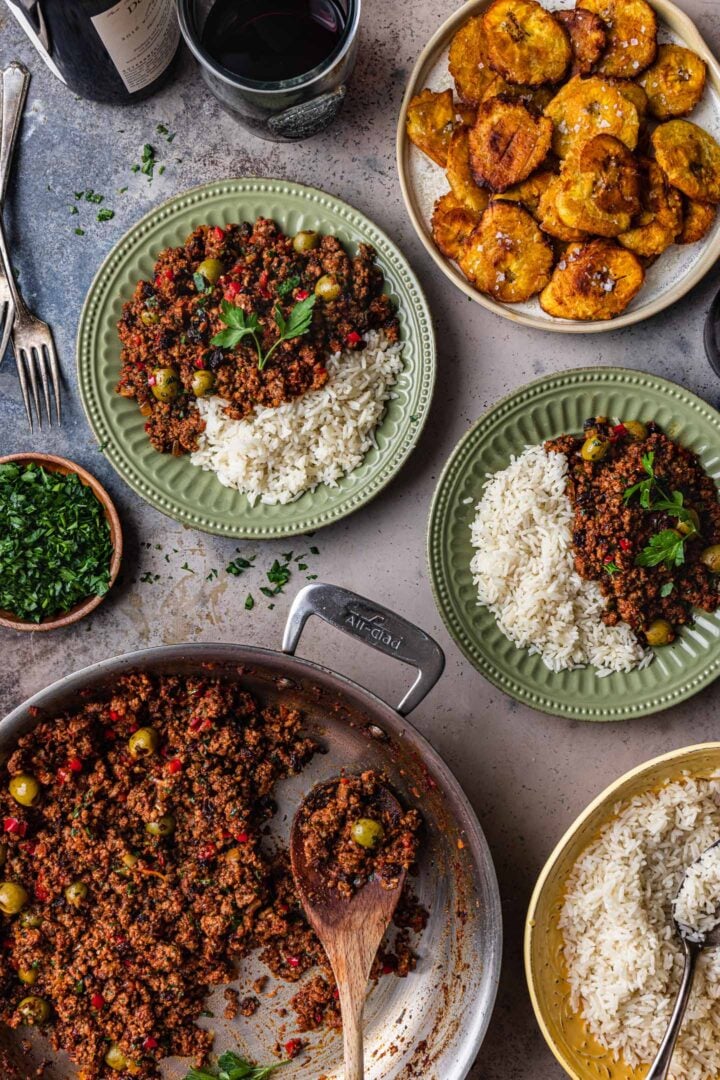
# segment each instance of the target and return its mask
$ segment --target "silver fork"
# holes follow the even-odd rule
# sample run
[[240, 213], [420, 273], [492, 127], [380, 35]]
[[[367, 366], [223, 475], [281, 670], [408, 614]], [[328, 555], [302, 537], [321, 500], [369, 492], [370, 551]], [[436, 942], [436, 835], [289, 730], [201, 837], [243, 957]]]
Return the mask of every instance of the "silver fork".
[[[14, 305], [7, 277], [0, 264], [0, 366], [3, 362], [9, 344], [15, 313]], [[0, 215], [2, 214], [9, 175], [9, 168], [5, 166], [10, 164], [14, 150], [14, 136], [17, 132], [17, 127], [14, 133], [10, 133], [13, 137], [7, 146], [2, 146], [2, 133], [0, 129]], [[0, 110], [2, 107], [2, 87], [0, 83]]]
[[[15, 311], [12, 338], [13, 350], [25, 408], [31, 431], [33, 430], [33, 417], [28, 383], [41, 429], [42, 417], [37, 377], [39, 371], [49, 426], [53, 423], [50, 392], [52, 386], [57, 422], [61, 423], [59, 366], [53, 337], [49, 326], [30, 312], [18, 290], [11, 265], [0, 214], [0, 254]], [[27, 93], [29, 74], [21, 64], [14, 62], [2, 72], [2, 131], [0, 139], [0, 191], [7, 182], [13, 147], [17, 134]]]

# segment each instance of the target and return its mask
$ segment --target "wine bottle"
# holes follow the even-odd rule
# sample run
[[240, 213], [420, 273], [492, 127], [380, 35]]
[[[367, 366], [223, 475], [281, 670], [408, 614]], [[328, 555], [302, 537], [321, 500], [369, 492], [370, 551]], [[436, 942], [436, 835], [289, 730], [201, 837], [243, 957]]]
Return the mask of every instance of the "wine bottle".
[[180, 35], [174, 0], [28, 0], [7, 0], [8, 6], [49, 65], [75, 93], [90, 100], [118, 104], [130, 103], [149, 96], [161, 86], [168, 76], [178, 50]]

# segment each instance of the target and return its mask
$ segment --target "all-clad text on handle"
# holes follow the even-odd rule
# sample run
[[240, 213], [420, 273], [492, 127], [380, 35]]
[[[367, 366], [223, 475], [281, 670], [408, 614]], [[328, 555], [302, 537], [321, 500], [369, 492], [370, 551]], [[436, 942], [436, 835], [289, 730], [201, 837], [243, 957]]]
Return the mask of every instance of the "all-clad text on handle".
[[402, 715], [406, 715], [419, 705], [438, 680], [444, 668], [445, 658], [440, 646], [428, 635], [412, 623], [383, 606], [341, 587], [325, 583], [315, 583], [302, 589], [295, 598], [288, 617], [282, 645], [284, 653], [295, 654], [305, 624], [311, 615], [316, 615], [334, 627], [365, 642], [372, 647], [416, 669], [418, 673], [413, 685], [397, 707], [397, 711]]

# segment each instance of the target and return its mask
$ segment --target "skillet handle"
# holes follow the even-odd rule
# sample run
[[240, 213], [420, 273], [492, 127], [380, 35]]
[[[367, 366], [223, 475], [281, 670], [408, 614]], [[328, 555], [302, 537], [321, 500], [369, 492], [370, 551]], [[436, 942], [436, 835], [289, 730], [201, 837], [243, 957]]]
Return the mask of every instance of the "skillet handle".
[[417, 669], [417, 678], [396, 709], [402, 715], [406, 715], [418, 706], [436, 683], [444, 669], [445, 657], [439, 645], [428, 635], [413, 624], [383, 606], [341, 587], [325, 583], [315, 583], [304, 587], [296, 596], [290, 610], [283, 638], [282, 651], [293, 656], [296, 650], [305, 624], [311, 615], [317, 615], [332, 626], [360, 640], [381, 652]]

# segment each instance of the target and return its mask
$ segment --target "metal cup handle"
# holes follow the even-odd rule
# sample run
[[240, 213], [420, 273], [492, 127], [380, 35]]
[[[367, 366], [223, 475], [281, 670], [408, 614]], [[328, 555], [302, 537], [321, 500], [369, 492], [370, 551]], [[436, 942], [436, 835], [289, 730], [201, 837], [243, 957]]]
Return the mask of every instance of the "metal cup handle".
[[335, 628], [356, 638], [375, 649], [416, 669], [417, 677], [413, 685], [396, 708], [401, 715], [407, 715], [420, 704], [438, 680], [444, 669], [445, 657], [440, 647], [430, 636], [410, 622], [383, 606], [341, 587], [326, 583], [314, 583], [303, 588], [295, 597], [289, 613], [282, 644], [283, 653], [295, 654], [305, 624], [310, 616], [316, 615]]

